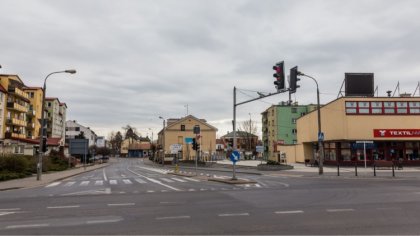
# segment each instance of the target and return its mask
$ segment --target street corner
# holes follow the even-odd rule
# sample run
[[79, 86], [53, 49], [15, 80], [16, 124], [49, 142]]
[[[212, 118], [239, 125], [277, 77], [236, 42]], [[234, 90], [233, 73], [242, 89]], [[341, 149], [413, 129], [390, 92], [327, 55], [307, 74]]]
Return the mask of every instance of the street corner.
[[223, 178], [215, 178], [213, 177], [206, 180], [210, 181], [219, 182], [229, 184], [255, 184], [258, 182], [251, 180], [245, 179], [241, 179]]

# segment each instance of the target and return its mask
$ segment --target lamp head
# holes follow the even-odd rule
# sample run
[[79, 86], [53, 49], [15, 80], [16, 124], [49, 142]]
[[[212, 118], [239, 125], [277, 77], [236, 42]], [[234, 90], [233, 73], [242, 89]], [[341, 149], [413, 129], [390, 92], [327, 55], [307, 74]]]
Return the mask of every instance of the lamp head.
[[71, 69], [63, 71], [66, 73], [75, 74], [76, 72], [76, 70], [74, 69]]

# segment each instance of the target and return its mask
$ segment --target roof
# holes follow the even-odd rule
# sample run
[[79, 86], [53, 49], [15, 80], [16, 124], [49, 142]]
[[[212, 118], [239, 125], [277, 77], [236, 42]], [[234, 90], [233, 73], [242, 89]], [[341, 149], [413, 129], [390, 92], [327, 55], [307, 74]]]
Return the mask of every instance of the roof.
[[[236, 131], [236, 137], [247, 137], [251, 136], [252, 137], [257, 137], [259, 136], [243, 131]], [[220, 137], [222, 138], [233, 138], [233, 132], [229, 132], [229, 133], [223, 136]]]
[[43, 90], [43, 88], [41, 87], [24, 87], [25, 90]]
[[47, 146], [60, 146], [60, 144], [61, 138], [47, 138]]
[[[168, 119], [174, 122], [167, 125], [166, 129], [170, 128], [171, 127], [181, 123], [188, 119], [193, 119], [207, 126], [211, 129], [215, 130], [215, 131], [219, 130], [217, 128], [207, 123], [205, 119], [198, 119], [197, 117], [190, 115], [187, 116], [179, 119]], [[162, 130], [158, 132], [161, 133], [162, 131]]]

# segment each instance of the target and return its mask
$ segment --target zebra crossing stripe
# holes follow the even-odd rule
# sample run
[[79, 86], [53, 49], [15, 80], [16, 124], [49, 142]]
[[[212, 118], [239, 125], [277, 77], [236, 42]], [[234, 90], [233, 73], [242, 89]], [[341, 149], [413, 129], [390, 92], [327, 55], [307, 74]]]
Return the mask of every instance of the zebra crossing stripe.
[[141, 179], [136, 178], [138, 179], [135, 179], [135, 181], [141, 184], [147, 183], [143, 180]]
[[166, 182], [173, 183], [171, 182], [175, 182], [173, 180], [166, 178], [159, 178], [162, 180]]
[[90, 181], [82, 181], [80, 184], [80, 186], [87, 186], [88, 185]]
[[44, 187], [50, 188], [48, 187], [53, 187], [58, 185], [62, 182], [54, 182], [50, 184]]
[[199, 182], [201, 181], [196, 179], [185, 177], [182, 178], [184, 179], [195, 182]]
[[68, 183], [64, 184], [65, 187], [69, 187], [75, 184], [77, 182], [66, 182]]
[[171, 178], [171, 179], [181, 182], [188, 182], [182, 179], [176, 178]]
[[117, 180], [111, 180], [109, 181], [111, 185], [116, 185], [117, 184]]
[[97, 180], [95, 183], [95, 185], [103, 185], [103, 181], [101, 180]]
[[132, 182], [128, 179], [123, 179], [123, 182], [126, 184], [132, 184]]

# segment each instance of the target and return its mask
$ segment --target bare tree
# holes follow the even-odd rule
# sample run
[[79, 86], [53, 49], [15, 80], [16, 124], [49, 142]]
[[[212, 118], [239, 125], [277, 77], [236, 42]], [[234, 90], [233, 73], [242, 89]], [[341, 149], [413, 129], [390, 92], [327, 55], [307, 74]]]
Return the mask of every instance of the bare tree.
[[253, 121], [250, 119], [251, 120], [246, 120], [241, 123], [240, 124], [238, 130], [242, 132], [243, 132], [242, 138], [245, 140], [248, 151], [253, 151], [253, 140], [256, 135], [257, 137], [257, 132], [258, 128], [255, 121]]

